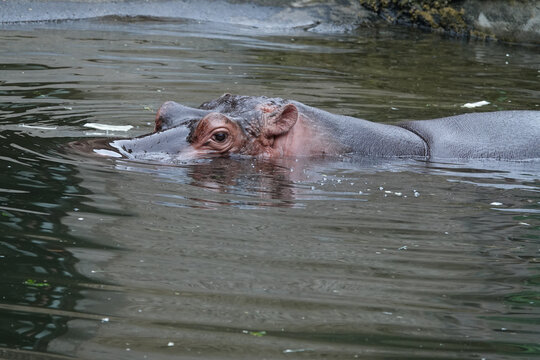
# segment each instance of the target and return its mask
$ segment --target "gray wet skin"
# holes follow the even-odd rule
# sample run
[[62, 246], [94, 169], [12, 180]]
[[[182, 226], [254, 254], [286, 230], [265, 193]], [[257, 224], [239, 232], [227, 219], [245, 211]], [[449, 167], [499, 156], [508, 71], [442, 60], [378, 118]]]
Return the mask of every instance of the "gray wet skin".
[[[412, 121], [391, 125], [375, 123], [361, 119], [333, 114], [293, 101], [276, 98], [241, 96], [226, 94], [217, 99], [203, 104], [197, 109], [184, 106], [174, 102], [167, 102], [157, 111], [155, 133], [131, 139], [93, 143], [94, 150], [99, 153], [101, 149], [115, 150], [127, 158], [164, 161], [228, 155], [234, 153], [252, 156], [274, 157], [279, 156], [306, 156], [352, 154], [376, 157], [391, 157], [458, 158], [483, 158], [513, 160], [534, 159], [540, 158], [540, 111], [507, 111], [466, 114], [431, 120]], [[202, 124], [209, 120], [224, 121], [237, 130], [238, 144], [225, 151], [198, 151], [216, 139], [222, 141], [223, 134], [214, 135], [206, 142], [198, 143]], [[264, 136], [269, 122], [278, 124], [281, 132], [272, 132], [272, 136]], [[287, 144], [277, 152], [267, 150], [267, 146], [274, 147], [279, 143]]]

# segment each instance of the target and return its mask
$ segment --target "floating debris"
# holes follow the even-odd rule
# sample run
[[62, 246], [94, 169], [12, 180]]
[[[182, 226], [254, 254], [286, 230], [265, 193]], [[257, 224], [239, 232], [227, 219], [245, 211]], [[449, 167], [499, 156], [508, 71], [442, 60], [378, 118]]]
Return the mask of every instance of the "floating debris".
[[25, 285], [27, 285], [37, 287], [48, 287], [51, 285], [49, 284], [48, 284], [46, 280], [42, 282], [39, 282], [35, 280], [31, 279], [28, 279], [22, 283]]
[[87, 123], [83, 126], [99, 130], [110, 131], [128, 131], [134, 127], [131, 125], [111, 125], [95, 123]]
[[490, 102], [483, 100], [482, 101], [471, 103], [467, 103], [463, 105], [462, 106], [462, 107], [467, 108], [474, 108], [483, 106], [491, 104], [490, 103]]
[[20, 127], [32, 129], [41, 130], [56, 130], [57, 128], [56, 126], [52, 127], [42, 126], [37, 126], [31, 125], [19, 124], [18, 126]]
[[495, 206], [500, 206], [504, 204], [500, 202], [493, 202], [491, 203], [490, 204], [490, 205]]
[[122, 155], [116, 152], [110, 150], [104, 149], [94, 149], [93, 151], [99, 155], [105, 156], [118, 158], [122, 157]]
[[244, 330], [242, 331], [244, 334], [248, 334], [257, 337], [262, 337], [266, 335], [267, 334], [266, 331], [252, 331]]
[[313, 351], [312, 349], [306, 349], [308, 348], [304, 349], [302, 348], [300, 349], [287, 349], [283, 350], [283, 353], [296, 353], [300, 352]]

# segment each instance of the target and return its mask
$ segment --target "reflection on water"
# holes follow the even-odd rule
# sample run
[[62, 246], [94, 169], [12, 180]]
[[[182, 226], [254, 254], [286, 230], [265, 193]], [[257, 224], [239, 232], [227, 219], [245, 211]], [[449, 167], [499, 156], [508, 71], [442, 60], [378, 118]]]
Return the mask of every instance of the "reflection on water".
[[[76, 176], [72, 166], [61, 161], [49, 161], [44, 157], [36, 157], [31, 153], [26, 153], [15, 142], [22, 143], [25, 137], [8, 133], [1, 145], [2, 163], [2, 176], [0, 180], [0, 224], [2, 236], [0, 240], [1, 298], [0, 346], [28, 350], [46, 351], [51, 340], [67, 332], [66, 322], [76, 317], [93, 318], [91, 314], [78, 314], [75, 310], [79, 301], [83, 299], [82, 293], [89, 285], [97, 283], [76, 270], [79, 260], [69, 249], [70, 245], [85, 248], [94, 248], [92, 244], [73, 236], [69, 228], [61, 224], [60, 219], [70, 211], [80, 206], [77, 197], [85, 194], [86, 190], [79, 187], [80, 180]], [[37, 140], [33, 146], [39, 151], [41, 143]]]
[[405, 159], [325, 158], [269, 161], [241, 158], [216, 159], [172, 166], [81, 156], [63, 147], [71, 140], [95, 135], [82, 126], [88, 122], [135, 126], [132, 131], [101, 136], [134, 136], [150, 131], [155, 110], [162, 101], [173, 99], [194, 106], [223, 92], [289, 97], [334, 112], [386, 122], [442, 116], [465, 111], [458, 106], [466, 102], [483, 99], [493, 102], [485, 110], [537, 108], [536, 67], [533, 50], [506, 45], [452, 42], [430, 35], [372, 28], [353, 34], [329, 36], [292, 31], [280, 34], [204, 23], [144, 21], [130, 23], [108, 20], [89, 22], [8, 26], [0, 34], [5, 51], [0, 54], [0, 234], [0, 357], [152, 359], [185, 358], [395, 358], [428, 359], [473, 358], [504, 359], [538, 357], [539, 317], [540, 162], [476, 161], [439, 163]]

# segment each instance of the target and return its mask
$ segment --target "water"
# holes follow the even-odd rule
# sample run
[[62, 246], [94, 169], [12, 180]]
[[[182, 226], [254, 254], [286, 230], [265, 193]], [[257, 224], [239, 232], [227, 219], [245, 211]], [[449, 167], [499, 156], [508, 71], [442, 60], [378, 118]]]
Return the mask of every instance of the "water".
[[[286, 159], [275, 162], [249, 159], [221, 159], [174, 166], [85, 157], [64, 147], [71, 140], [96, 136], [134, 136], [150, 132], [155, 111], [163, 101], [172, 99], [194, 107], [225, 92], [290, 98], [333, 112], [386, 123], [433, 118], [471, 111], [539, 109], [538, 47], [460, 41], [398, 28], [364, 28], [355, 32], [329, 34], [290, 30], [261, 29], [198, 21], [106, 18], [85, 21], [4, 25], [0, 33], [0, 284], [0, 357], [39, 359], [304, 359], [524, 359], [540, 357], [540, 163], [534, 162], [459, 161], [440, 163], [414, 160], [338, 159]], [[134, 126], [129, 132], [104, 132], [83, 127], [90, 123]], [[477, 110], [465, 110], [461, 105], [482, 100], [492, 103]]]

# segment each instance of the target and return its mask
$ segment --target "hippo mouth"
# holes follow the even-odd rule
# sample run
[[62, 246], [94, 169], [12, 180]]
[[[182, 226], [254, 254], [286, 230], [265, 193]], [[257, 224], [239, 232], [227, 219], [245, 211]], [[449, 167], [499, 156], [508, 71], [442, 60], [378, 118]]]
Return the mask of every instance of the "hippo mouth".
[[131, 159], [152, 160], [150, 161], [177, 160], [192, 159], [195, 155], [195, 149], [191, 146], [190, 137], [192, 130], [190, 124], [194, 123], [193, 119], [192, 121], [186, 121], [186, 125], [180, 125], [173, 128], [132, 139], [127, 139], [115, 140], [110, 143], [111, 147], [124, 157]]

